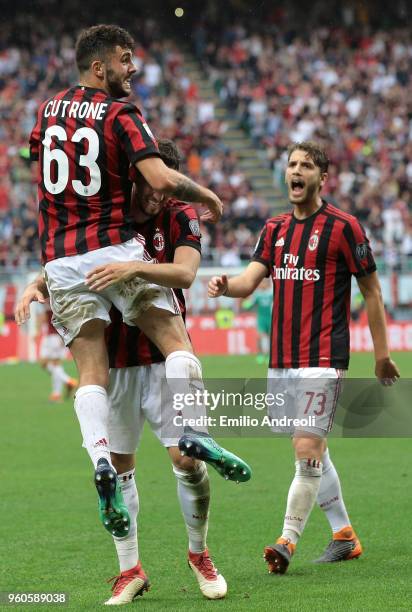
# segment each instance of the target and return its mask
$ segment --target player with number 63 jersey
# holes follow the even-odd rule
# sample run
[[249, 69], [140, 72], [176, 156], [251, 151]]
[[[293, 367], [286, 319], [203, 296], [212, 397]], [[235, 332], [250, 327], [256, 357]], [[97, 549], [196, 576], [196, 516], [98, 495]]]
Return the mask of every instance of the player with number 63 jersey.
[[39, 230], [43, 264], [57, 258], [81, 254], [104, 247], [125, 242], [136, 235], [130, 215], [131, 182], [125, 179], [125, 168], [146, 157], [158, 155], [157, 144], [141, 113], [134, 105], [111, 97], [103, 90], [78, 85], [65, 90], [43, 103], [39, 110], [38, 119], [30, 138], [31, 158], [38, 161], [39, 217]]
[[[166, 358], [166, 375], [169, 386], [175, 384], [177, 375], [187, 385], [201, 378], [200, 365], [194, 355], [173, 290], [139, 278], [126, 278], [98, 291], [94, 283], [112, 263], [141, 261], [154, 263], [144, 248], [144, 239], [135, 232], [130, 212], [132, 182], [129, 178], [130, 168], [134, 168], [152, 188], [165, 196], [202, 204], [209, 209], [200, 218], [215, 222], [221, 216], [222, 204], [216, 194], [165, 165], [159, 153], [157, 143], [138, 108], [133, 104], [119, 100], [131, 94], [131, 78], [136, 71], [133, 61], [135, 43], [129, 32], [116, 25], [96, 25], [81, 31], [76, 43], [76, 61], [79, 72], [79, 84], [58, 93], [41, 104], [30, 140], [31, 159], [38, 161], [39, 229], [44, 275], [49, 292], [54, 326], [70, 349], [79, 372], [79, 385], [75, 399], [75, 410], [80, 423], [84, 444], [95, 467], [95, 483], [99, 498], [99, 515], [104, 527], [115, 536], [124, 537], [129, 532], [130, 520], [111, 460], [108, 430], [109, 404], [107, 394], [109, 367], [104, 337], [105, 328], [110, 322], [109, 312], [113, 304], [121, 313], [124, 324], [140, 327]], [[234, 461], [232, 454], [217, 446], [219, 456]], [[209, 436], [201, 435], [196, 448], [212, 442]], [[17, 323], [24, 323], [25, 315], [17, 314]]]

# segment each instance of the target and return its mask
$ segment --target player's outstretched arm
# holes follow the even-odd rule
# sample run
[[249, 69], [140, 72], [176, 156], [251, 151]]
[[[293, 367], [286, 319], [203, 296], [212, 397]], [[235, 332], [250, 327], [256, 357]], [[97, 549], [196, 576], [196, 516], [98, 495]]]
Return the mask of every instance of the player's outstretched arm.
[[17, 324], [20, 325], [24, 324], [30, 317], [30, 304], [35, 301], [41, 303], [45, 303], [48, 298], [48, 291], [42, 273], [39, 273], [35, 280], [26, 287], [15, 309], [15, 319]]
[[244, 271], [239, 275], [228, 279], [226, 275], [212, 277], [208, 285], [208, 296], [214, 298], [224, 295], [228, 297], [237, 298], [237, 297], [244, 298], [248, 297], [259, 285], [263, 279], [267, 276], [267, 267], [258, 262], [251, 262]]
[[368, 321], [374, 346], [375, 360], [375, 374], [381, 383], [385, 385], [392, 385], [400, 375], [399, 369], [394, 361], [390, 357], [387, 335], [385, 312], [379, 280], [376, 271], [368, 276], [362, 277], [357, 279], [360, 290], [365, 300]]
[[155, 264], [138, 261], [134, 262], [123, 262], [108, 264], [96, 267], [87, 275], [86, 284], [94, 291], [100, 291], [118, 282], [126, 282], [138, 277], [155, 284], [171, 288], [189, 288], [194, 281], [200, 262], [200, 253], [195, 249], [189, 246], [181, 246], [176, 249], [174, 257], [173, 263], [163, 263]]
[[181, 201], [193, 203], [199, 203], [204, 205], [209, 209], [200, 216], [202, 220], [216, 223], [221, 217], [223, 210], [223, 204], [216, 194], [207, 188], [198, 184], [179, 172], [170, 168], [159, 158], [155, 157], [150, 157], [137, 162], [136, 166], [149, 184], [153, 189], [162, 193], [169, 197], [173, 197]]

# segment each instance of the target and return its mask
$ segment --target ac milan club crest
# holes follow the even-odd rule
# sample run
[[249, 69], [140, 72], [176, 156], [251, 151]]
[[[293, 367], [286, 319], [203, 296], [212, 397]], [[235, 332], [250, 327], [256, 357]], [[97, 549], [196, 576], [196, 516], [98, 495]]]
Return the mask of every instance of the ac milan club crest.
[[165, 244], [165, 240], [163, 235], [158, 228], [156, 228], [156, 232], [153, 237], [153, 245], [156, 250], [160, 252], [160, 251], [164, 250]]
[[319, 238], [318, 231], [320, 230], [316, 230], [314, 234], [311, 236], [309, 240], [308, 247], [310, 251], [314, 251], [317, 247], [319, 242]]

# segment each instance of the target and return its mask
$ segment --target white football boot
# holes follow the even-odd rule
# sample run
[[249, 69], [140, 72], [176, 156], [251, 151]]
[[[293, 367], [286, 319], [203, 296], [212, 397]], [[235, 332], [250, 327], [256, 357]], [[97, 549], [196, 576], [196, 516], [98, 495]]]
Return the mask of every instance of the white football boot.
[[217, 570], [209, 556], [208, 550], [207, 549], [201, 553], [193, 553], [189, 550], [188, 559], [188, 563], [197, 578], [201, 592], [207, 599], [217, 599], [224, 598], [227, 592], [227, 585], [224, 578]]

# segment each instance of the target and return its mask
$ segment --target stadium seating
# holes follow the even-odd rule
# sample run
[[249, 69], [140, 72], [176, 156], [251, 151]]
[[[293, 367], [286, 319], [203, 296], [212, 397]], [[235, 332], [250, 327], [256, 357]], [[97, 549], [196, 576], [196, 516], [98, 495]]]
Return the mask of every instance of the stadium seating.
[[[259, 228], [272, 211], [271, 203], [261, 195], [243, 168], [241, 154], [224, 139], [228, 124], [233, 121], [244, 130], [254, 151], [273, 174], [273, 191], [281, 190], [286, 147], [290, 140], [315, 139], [324, 142], [330, 153], [332, 165], [325, 195], [344, 210], [356, 214], [367, 227], [376, 253], [383, 256], [391, 267], [412, 256], [411, 188], [412, 168], [411, 122], [408, 113], [407, 91], [410, 86], [412, 43], [410, 30], [398, 28], [395, 35], [379, 30], [352, 30], [348, 27], [312, 29], [310, 38], [298, 30], [292, 31], [286, 14], [278, 14], [261, 25], [240, 20], [210, 28], [203, 21], [194, 26], [193, 53], [202, 69], [204, 82], [213, 83], [216, 98], [202, 98], [203, 86], [186, 71], [187, 50], [174, 40], [164, 38], [153, 20], [132, 20], [129, 26], [139, 40], [135, 54], [137, 71], [133, 86], [133, 99], [140, 106], [156, 134], [176, 139], [184, 158], [183, 170], [219, 193], [226, 205], [224, 221], [216, 227], [203, 227], [204, 262], [229, 266], [248, 260]], [[0, 54], [0, 169], [0, 269], [7, 273], [20, 267], [38, 267], [38, 248], [36, 240], [36, 196], [28, 157], [27, 142], [38, 103], [59, 89], [76, 81], [73, 46], [79, 23], [71, 15], [55, 20], [55, 28], [45, 30], [43, 16], [40, 12], [24, 20], [22, 14], [0, 27], [3, 44]]]

